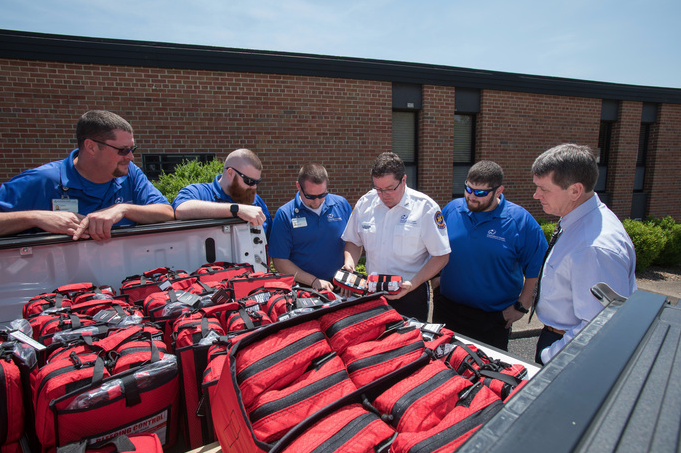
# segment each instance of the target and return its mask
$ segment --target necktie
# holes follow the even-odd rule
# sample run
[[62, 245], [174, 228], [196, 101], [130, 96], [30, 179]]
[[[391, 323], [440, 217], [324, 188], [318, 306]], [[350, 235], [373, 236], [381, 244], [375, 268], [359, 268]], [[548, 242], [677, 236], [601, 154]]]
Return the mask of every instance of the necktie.
[[534, 289], [533, 300], [529, 319], [528, 320], [528, 324], [532, 318], [536, 308], [537, 303], [539, 299], [541, 284], [543, 273], [544, 267], [550, 253], [556, 242], [558, 238], [562, 233], [561, 225], [559, 220], [556, 225], [549, 241], [548, 247], [545, 254], [542, 265], [540, 269], [539, 276], [537, 283]]

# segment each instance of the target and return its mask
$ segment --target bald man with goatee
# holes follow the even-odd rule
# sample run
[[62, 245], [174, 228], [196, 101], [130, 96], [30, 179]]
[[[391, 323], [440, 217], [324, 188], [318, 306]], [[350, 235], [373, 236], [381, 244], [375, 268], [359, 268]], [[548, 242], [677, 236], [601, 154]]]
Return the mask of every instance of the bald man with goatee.
[[268, 239], [269, 235], [272, 219], [265, 203], [257, 193], [257, 185], [261, 182], [262, 163], [255, 153], [248, 149], [237, 149], [229, 154], [225, 161], [222, 174], [217, 175], [212, 183], [197, 183], [189, 185], [182, 189], [172, 203], [176, 218], [180, 220], [211, 218], [221, 218], [238, 217], [254, 226], [262, 226]]

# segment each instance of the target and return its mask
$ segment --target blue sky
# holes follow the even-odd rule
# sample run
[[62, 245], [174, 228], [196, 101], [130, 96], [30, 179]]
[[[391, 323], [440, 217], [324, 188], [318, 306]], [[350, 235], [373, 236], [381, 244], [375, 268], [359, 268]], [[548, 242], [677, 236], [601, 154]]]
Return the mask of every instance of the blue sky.
[[681, 88], [681, 0], [601, 0], [543, 1], [377, 0], [252, 0], [248, 1], [230, 0], [0, 0], [0, 28], [4, 29], [83, 36], [151, 41], [390, 60], [648, 86]]

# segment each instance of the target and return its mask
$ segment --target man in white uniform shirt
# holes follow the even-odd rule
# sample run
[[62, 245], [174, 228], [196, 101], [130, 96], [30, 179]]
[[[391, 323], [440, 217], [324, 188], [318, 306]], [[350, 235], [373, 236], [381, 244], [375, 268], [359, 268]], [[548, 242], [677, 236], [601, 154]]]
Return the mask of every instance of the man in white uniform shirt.
[[366, 256], [366, 269], [369, 274], [373, 273], [402, 276], [403, 280], [400, 292], [387, 297], [394, 308], [403, 315], [426, 321], [430, 299], [429, 280], [443, 268], [449, 259], [450, 248], [446, 226], [439, 205], [426, 195], [408, 187], [404, 163], [397, 154], [386, 152], [378, 156], [371, 169], [372, 189], [357, 201], [342, 237], [346, 242], [344, 254], [344, 269], [353, 271], [364, 249]]
[[533, 198], [540, 200], [545, 213], [560, 216], [559, 226], [561, 230], [548, 254], [539, 277], [535, 302], [538, 319], [545, 325], [538, 340], [535, 361], [545, 364], [554, 356], [592, 319], [600, 312], [603, 306], [590, 292], [590, 288], [600, 282], [604, 282], [620, 295], [628, 297], [637, 289], [635, 274], [636, 259], [634, 247], [620, 220], [599, 198], [594, 189], [598, 176], [597, 162], [589, 147], [570, 144], [563, 144], [546, 151], [537, 158], [532, 166], [533, 180], [537, 187]]

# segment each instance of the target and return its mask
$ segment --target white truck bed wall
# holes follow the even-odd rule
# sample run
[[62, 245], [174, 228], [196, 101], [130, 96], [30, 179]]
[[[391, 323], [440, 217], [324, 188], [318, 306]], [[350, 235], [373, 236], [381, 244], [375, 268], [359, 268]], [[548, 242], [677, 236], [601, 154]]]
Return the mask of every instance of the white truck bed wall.
[[225, 261], [237, 263], [252, 263], [256, 271], [267, 271], [266, 239], [262, 228], [254, 228], [239, 219], [219, 219], [221, 220], [176, 221], [159, 224], [138, 226], [114, 230], [110, 240], [100, 242], [89, 240], [74, 241], [68, 236], [43, 233], [0, 238], [0, 322], [7, 322], [21, 317], [21, 308], [26, 301], [37, 294], [49, 292], [64, 284], [82, 282], [91, 282], [96, 285], [110, 284], [117, 292], [124, 278], [160, 267], [168, 267], [174, 270], [184, 270], [190, 273], [205, 263], [215, 261]]

